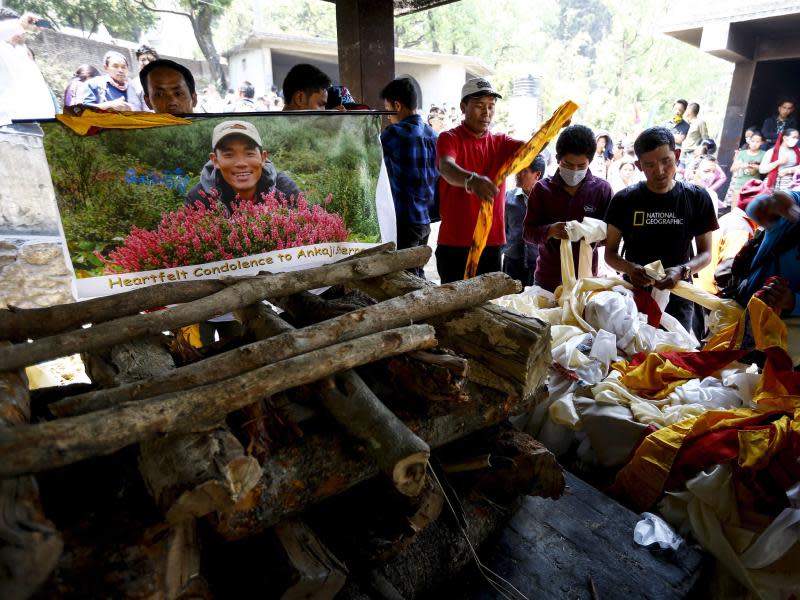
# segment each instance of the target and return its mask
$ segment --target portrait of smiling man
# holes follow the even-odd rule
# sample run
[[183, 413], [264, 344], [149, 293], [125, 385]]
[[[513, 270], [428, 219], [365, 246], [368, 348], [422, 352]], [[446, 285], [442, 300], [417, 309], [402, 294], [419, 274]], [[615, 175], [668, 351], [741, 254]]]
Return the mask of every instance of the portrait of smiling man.
[[214, 129], [212, 135], [212, 151], [209, 155], [209, 161], [202, 169], [200, 182], [189, 191], [186, 198], [186, 204], [192, 204], [199, 201], [208, 207], [214, 195], [230, 210], [232, 203], [238, 199], [260, 201], [262, 195], [276, 190], [287, 197], [297, 197], [300, 191], [296, 183], [285, 173], [277, 171], [264, 149], [260, 134], [252, 123], [239, 120], [230, 120], [219, 123]]

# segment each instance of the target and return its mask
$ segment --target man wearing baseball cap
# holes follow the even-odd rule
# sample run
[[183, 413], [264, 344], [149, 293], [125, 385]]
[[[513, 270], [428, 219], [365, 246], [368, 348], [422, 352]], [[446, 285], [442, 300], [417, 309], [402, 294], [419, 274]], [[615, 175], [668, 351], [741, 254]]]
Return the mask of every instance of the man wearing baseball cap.
[[478, 266], [477, 274], [501, 270], [501, 250], [505, 243], [504, 206], [505, 184], [497, 187], [491, 179], [502, 165], [523, 143], [504, 134], [494, 134], [490, 132], [496, 100], [501, 97], [486, 78], [472, 78], [462, 87], [460, 108], [465, 118], [460, 125], [439, 135], [437, 143], [437, 158], [441, 177], [439, 182], [441, 223], [436, 252], [437, 267], [442, 284], [462, 279], [482, 200], [494, 201], [493, 219], [486, 246]]
[[251, 122], [240, 120], [232, 120], [219, 123], [214, 129], [212, 135], [212, 151], [209, 155], [209, 161], [202, 169], [200, 182], [187, 193], [186, 204], [192, 204], [198, 201], [208, 206], [214, 196], [229, 209], [235, 199], [259, 201], [262, 195], [276, 190], [288, 197], [295, 197], [301, 192], [295, 182], [284, 173], [276, 170], [272, 162], [268, 160], [259, 132]]

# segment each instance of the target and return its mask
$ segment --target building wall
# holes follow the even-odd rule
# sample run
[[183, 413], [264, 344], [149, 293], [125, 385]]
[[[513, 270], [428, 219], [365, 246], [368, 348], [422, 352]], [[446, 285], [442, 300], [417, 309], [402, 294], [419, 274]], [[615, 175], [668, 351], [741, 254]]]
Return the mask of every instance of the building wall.
[[[66, 34], [51, 30], [43, 30], [27, 44], [35, 54], [37, 62], [46, 75], [51, 66], [59, 66], [64, 69], [64, 76], [68, 79], [79, 65], [86, 63], [94, 65], [98, 70], [102, 70], [103, 60], [105, 53], [111, 50], [117, 51], [127, 57], [131, 66], [131, 76], [137, 76], [138, 70], [134, 49]], [[194, 75], [199, 85], [210, 82], [211, 76], [210, 68], [206, 62], [164, 55], [163, 58], [169, 58], [186, 66]]]
[[422, 90], [422, 100], [421, 104], [423, 112], [427, 112], [431, 105], [442, 106], [445, 102], [450, 106], [457, 106], [460, 100], [460, 94], [461, 88], [466, 80], [466, 71], [461, 65], [425, 65], [406, 63], [396, 63], [396, 72], [398, 77], [409, 76], [415, 78]]
[[244, 50], [229, 58], [229, 86], [235, 91], [244, 80], [249, 81], [254, 85], [257, 98], [270, 90], [273, 80], [272, 56], [270, 48]]

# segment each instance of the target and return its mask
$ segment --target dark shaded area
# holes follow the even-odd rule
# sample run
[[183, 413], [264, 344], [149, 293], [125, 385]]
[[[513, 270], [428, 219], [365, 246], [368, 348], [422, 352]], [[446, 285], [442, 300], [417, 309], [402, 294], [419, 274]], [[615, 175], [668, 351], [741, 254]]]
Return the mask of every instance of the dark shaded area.
[[[571, 598], [592, 599], [590, 577], [600, 598], [625, 598], [672, 599], [692, 597], [706, 575], [711, 562], [706, 555], [684, 544], [676, 551], [651, 551], [636, 544], [633, 539], [633, 529], [640, 517], [569, 473], [567, 479], [569, 490], [558, 502], [526, 496], [522, 505], [499, 535], [484, 546], [481, 553], [483, 562], [491, 569], [510, 582], [529, 598], [540, 600]], [[482, 576], [471, 574], [451, 597], [456, 598], [488, 599], [498, 597], [497, 593]]]

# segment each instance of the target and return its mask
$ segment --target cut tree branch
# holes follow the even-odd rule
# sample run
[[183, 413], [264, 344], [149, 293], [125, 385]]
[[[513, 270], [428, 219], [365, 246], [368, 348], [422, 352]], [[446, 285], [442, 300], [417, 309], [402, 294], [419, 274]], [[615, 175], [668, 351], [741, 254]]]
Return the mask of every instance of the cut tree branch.
[[276, 363], [218, 383], [182, 392], [166, 394], [144, 402], [127, 403], [107, 410], [41, 424], [23, 426], [0, 432], [0, 478], [52, 469], [99, 455], [109, 454], [126, 446], [165, 433], [202, 431], [213, 428], [229, 413], [242, 408], [255, 401], [283, 390], [313, 382], [343, 370], [391, 356], [436, 345], [433, 328], [425, 325], [414, 325], [357, 339]]
[[257, 302], [269, 296], [286, 296], [310, 289], [339, 284], [356, 279], [372, 277], [425, 264], [432, 251], [427, 245], [383, 255], [317, 267], [306, 270], [245, 278], [212, 295], [195, 301], [156, 312], [125, 317], [89, 328], [40, 339], [28, 344], [18, 344], [8, 347], [0, 347], [0, 371], [9, 370], [76, 353], [104, 348], [125, 341], [159, 333], [199, 322]]
[[319, 324], [296, 330], [284, 323], [286, 330], [280, 331], [278, 325], [272, 324], [268, 330], [256, 333], [262, 338], [276, 336], [180, 368], [164, 375], [113, 388], [96, 391], [66, 398], [49, 406], [51, 413], [60, 417], [77, 415], [106, 408], [127, 401], [194, 387], [240, 374], [255, 368], [333, 344], [380, 331], [425, 320], [435, 316], [482, 304], [494, 298], [519, 291], [518, 284], [504, 273], [490, 273], [471, 279], [438, 286], [427, 287], [390, 300], [349, 313]]

